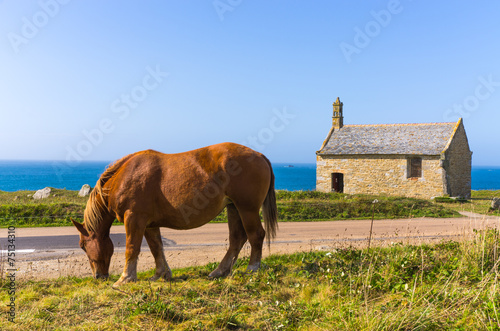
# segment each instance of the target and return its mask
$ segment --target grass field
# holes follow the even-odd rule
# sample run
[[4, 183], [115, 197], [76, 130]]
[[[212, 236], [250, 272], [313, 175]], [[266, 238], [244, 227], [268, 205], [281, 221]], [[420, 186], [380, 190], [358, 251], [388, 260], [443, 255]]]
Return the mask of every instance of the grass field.
[[[279, 216], [279, 221], [317, 221], [355, 219], [365, 219], [373, 217], [377, 219], [387, 218], [428, 217], [458, 217], [456, 204], [434, 203], [428, 200], [398, 197], [351, 195], [310, 191], [277, 191], [277, 201]], [[0, 227], [6, 227], [13, 225], [20, 227], [51, 226], [71, 226], [70, 217], [81, 222], [87, 198], [79, 197], [76, 191], [58, 190], [54, 189], [50, 197], [42, 200], [35, 200], [31, 197], [34, 191], [0, 192]], [[225, 211], [213, 221], [222, 223], [227, 220]], [[375, 199], [379, 200], [377, 204], [372, 203]]]
[[42, 200], [35, 200], [31, 197], [36, 191], [26, 191], [6, 192], [0, 191], [0, 227], [6, 227], [14, 224], [18, 227], [37, 226], [67, 226], [71, 225], [70, 216], [76, 220], [82, 220], [84, 210], [88, 197], [78, 197], [78, 191], [70, 191], [66, 190], [52, 189], [51, 196]]
[[[115, 290], [111, 286], [118, 276], [114, 274], [109, 281], [98, 281], [88, 278], [64, 278], [48, 281], [29, 281], [16, 283], [15, 324], [0, 318], [0, 330], [237, 330], [500, 330], [500, 293], [499, 288], [500, 234], [494, 230], [474, 233], [468, 238], [431, 245], [398, 245], [382, 248], [363, 249], [346, 248], [325, 252], [310, 252], [268, 257], [260, 271], [252, 274], [243, 273], [247, 260], [239, 260], [231, 277], [211, 281], [207, 276], [215, 265], [175, 270], [173, 282], [148, 282], [146, 278], [152, 276], [152, 272], [139, 274], [140, 281]], [[9, 309], [8, 279], [2, 279], [0, 294], [2, 318]]]
[[500, 190], [483, 190], [481, 191], [472, 191], [472, 199], [465, 203], [456, 202], [446, 203], [439, 203], [448, 208], [453, 209], [457, 211], [469, 211], [482, 214], [489, 215], [493, 215], [500, 216], [500, 211], [491, 211], [491, 199], [495, 197], [500, 198]]
[[[5, 257], [1, 260], [0, 293], [1, 307], [0, 330], [228, 330], [493, 330], [500, 329], [499, 232], [495, 230], [475, 233], [461, 240], [429, 245], [397, 245], [373, 248], [369, 251], [350, 247], [322, 252], [309, 252], [267, 257], [258, 273], [248, 274], [244, 272], [248, 259], [238, 260], [231, 277], [213, 281], [207, 277], [217, 264], [175, 270], [172, 282], [148, 282], [154, 271], [139, 274], [140, 282], [126, 285], [117, 290], [110, 287], [120, 276], [112, 275], [108, 281], [99, 281], [89, 278], [64, 278], [42, 281], [18, 281], [15, 285], [15, 325], [7, 320], [8, 304], [12, 298]], [[471, 211], [488, 214], [499, 214], [488, 209], [491, 197], [500, 195], [500, 191], [477, 191], [472, 194], [476, 199], [465, 202], [435, 202], [418, 199], [330, 194], [311, 191], [297, 192], [277, 191], [277, 199], [280, 221], [305, 221], [372, 218], [400, 218], [425, 216], [440, 217], [454, 217], [461, 211]], [[5, 227], [15, 217], [18, 226], [48, 226], [67, 225], [70, 217], [80, 220], [86, 201], [73, 191], [53, 190], [54, 196], [40, 202], [28, 197], [32, 192], [0, 192], [0, 220]], [[221, 214], [216, 221], [224, 221], [225, 214]]]

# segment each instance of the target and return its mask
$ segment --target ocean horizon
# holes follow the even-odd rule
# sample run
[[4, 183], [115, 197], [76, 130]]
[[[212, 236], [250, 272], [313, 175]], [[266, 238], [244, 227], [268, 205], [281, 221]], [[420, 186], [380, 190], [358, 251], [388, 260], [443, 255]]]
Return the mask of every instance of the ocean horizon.
[[[61, 161], [0, 161], [0, 191], [10, 192], [27, 190], [31, 191], [48, 187], [71, 190], [79, 190], [85, 183], [93, 187], [101, 174], [111, 162], [101, 161], [88, 161], [72, 164]], [[316, 163], [272, 163], [276, 179], [275, 183], [276, 189], [293, 191], [304, 190], [315, 190], [316, 184]], [[500, 166], [472, 166], [472, 190], [500, 190]]]

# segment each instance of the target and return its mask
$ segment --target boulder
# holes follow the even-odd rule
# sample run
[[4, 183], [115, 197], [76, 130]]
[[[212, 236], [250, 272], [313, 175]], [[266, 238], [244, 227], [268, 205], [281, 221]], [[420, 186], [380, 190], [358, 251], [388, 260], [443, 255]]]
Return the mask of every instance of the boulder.
[[80, 190], [78, 194], [80, 197], [84, 197], [89, 195], [91, 190], [91, 188], [89, 184], [84, 184]]
[[47, 187], [44, 188], [35, 192], [34, 196], [33, 194], [33, 199], [38, 200], [43, 199], [49, 197], [51, 192], [51, 188]]
[[500, 198], [494, 198], [492, 199], [491, 208], [495, 210], [500, 210]]

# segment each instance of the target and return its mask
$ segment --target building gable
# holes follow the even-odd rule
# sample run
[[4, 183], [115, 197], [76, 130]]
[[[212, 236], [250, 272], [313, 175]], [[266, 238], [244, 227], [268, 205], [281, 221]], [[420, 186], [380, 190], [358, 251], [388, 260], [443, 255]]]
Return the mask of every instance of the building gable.
[[452, 137], [444, 150], [441, 159], [443, 160], [442, 165], [445, 171], [445, 177], [446, 193], [452, 196], [470, 197], [471, 191], [471, 165], [472, 153], [469, 146], [468, 141], [463, 122], [460, 120], [457, 124]]

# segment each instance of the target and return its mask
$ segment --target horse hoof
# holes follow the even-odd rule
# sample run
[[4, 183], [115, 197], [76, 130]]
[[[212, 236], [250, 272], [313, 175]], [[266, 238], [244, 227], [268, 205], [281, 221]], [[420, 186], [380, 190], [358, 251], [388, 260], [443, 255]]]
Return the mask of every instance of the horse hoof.
[[120, 281], [115, 282], [112, 286], [112, 287], [117, 288], [123, 285], [125, 283], [123, 282], [119, 280]]
[[246, 270], [247, 273], [253, 273], [258, 271], [260, 267], [260, 263], [259, 265], [255, 265], [251, 266], [249, 265]]
[[211, 278], [219, 278], [226, 277], [229, 273], [230, 272], [226, 272], [220, 271], [218, 268], [210, 273], [208, 277]]
[[159, 279], [165, 279], [163, 280], [167, 281], [171, 280], [172, 276], [172, 274], [170, 273], [163, 273], [165, 274], [156, 275], [156, 274], [149, 279], [151, 281], [155, 281]]
[[118, 281], [113, 284], [113, 287], [117, 288], [124, 284], [137, 281], [137, 278], [125, 278], [121, 277]]

